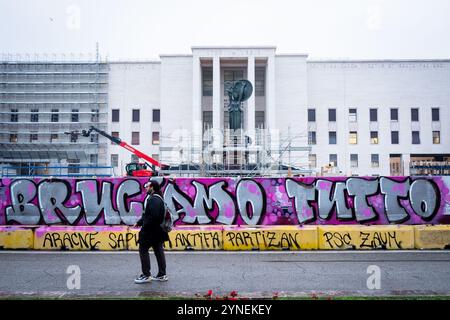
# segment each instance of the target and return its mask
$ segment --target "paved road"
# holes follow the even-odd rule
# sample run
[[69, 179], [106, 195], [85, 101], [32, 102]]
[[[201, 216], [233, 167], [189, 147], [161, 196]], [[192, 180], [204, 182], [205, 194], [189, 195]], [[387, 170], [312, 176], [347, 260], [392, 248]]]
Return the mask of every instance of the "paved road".
[[[165, 283], [155, 282], [142, 285], [133, 284], [133, 278], [140, 272], [138, 252], [52, 252], [30, 251], [0, 251], [0, 296], [15, 295], [37, 295], [60, 296], [72, 295], [139, 296], [153, 295], [172, 296], [176, 295], [189, 296], [202, 295], [211, 289], [216, 294], [224, 295], [234, 290], [241, 296], [262, 298], [271, 297], [277, 292], [279, 296], [328, 295], [427, 295], [431, 294], [450, 295], [450, 251], [375, 251], [255, 252], [167, 252], [167, 258], [169, 281]], [[67, 281], [69, 276], [66, 272], [70, 265], [78, 265], [81, 273], [79, 289], [68, 290]], [[380, 289], [368, 289], [367, 280], [377, 272], [368, 274], [368, 266], [377, 265], [380, 269]], [[152, 267], [156, 267], [156, 260], [151, 252]], [[376, 286], [377, 282], [372, 277], [370, 283]]]

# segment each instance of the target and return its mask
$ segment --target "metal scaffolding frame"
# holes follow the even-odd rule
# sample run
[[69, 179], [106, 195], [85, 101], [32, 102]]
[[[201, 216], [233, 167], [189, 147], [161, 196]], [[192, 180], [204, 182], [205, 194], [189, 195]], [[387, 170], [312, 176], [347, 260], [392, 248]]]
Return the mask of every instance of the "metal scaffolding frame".
[[0, 163], [13, 165], [18, 164], [22, 165], [27, 162], [32, 166], [38, 164], [50, 165], [73, 162], [81, 166], [86, 165], [97, 165], [107, 164], [107, 144], [94, 136], [90, 143], [84, 144], [76, 143], [69, 134], [65, 136], [65, 132], [79, 130], [94, 125], [102, 129], [107, 129], [108, 78], [109, 66], [106, 61], [102, 61], [97, 53], [97, 57], [88, 60], [78, 59], [58, 59], [54, 56], [42, 60], [6, 55], [0, 62], [0, 144], [3, 151], [0, 157]]
[[262, 128], [255, 129], [255, 136], [254, 141], [249, 140], [243, 131], [232, 132], [225, 130], [222, 134], [223, 143], [218, 148], [214, 143], [212, 131], [206, 129], [201, 141], [201, 147], [197, 147], [194, 141], [200, 137], [190, 136], [188, 141], [181, 143], [168, 136], [161, 135], [161, 145], [160, 150], [165, 163], [172, 165], [170, 170], [164, 172], [180, 176], [202, 176], [206, 177], [227, 176], [236, 176], [245, 177], [264, 176], [311, 175], [312, 171], [309, 164], [309, 155], [311, 148], [307, 138], [307, 132], [293, 132], [290, 128], [280, 134], [279, 142], [274, 145], [270, 132]]

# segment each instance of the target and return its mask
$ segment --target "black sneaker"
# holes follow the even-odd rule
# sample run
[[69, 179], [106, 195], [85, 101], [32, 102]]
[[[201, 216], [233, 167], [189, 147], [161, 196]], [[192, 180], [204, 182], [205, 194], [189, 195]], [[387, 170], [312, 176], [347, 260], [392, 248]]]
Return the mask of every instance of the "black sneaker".
[[146, 276], [143, 274], [142, 274], [133, 281], [137, 284], [140, 284], [147, 283], [151, 282], [151, 277], [147, 276]]
[[159, 276], [155, 276], [157, 277], [151, 276], [150, 275], [150, 279], [156, 281], [168, 281], [168, 276], [166, 275], [163, 275]]

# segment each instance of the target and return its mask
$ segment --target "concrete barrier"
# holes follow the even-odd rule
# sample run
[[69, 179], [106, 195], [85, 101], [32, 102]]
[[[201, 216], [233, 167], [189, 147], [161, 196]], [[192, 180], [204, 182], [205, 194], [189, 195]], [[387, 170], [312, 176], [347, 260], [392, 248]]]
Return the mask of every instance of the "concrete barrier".
[[[164, 244], [165, 249], [170, 250], [223, 250], [223, 237], [222, 239], [223, 229], [221, 226], [180, 226], [169, 233], [169, 241]], [[128, 250], [138, 250], [138, 244], [137, 242], [139, 229], [129, 228], [128, 233], [133, 235], [133, 241], [128, 241]]]
[[33, 229], [29, 228], [20, 227], [12, 226], [0, 226], [0, 248], [7, 249], [33, 249]]
[[443, 249], [445, 248], [450, 249], [450, 225], [437, 225], [433, 226], [415, 226], [415, 249]]
[[310, 250], [318, 248], [317, 227], [313, 226], [306, 226], [302, 227], [298, 226], [249, 227], [229, 226], [225, 226], [223, 232], [224, 250]]
[[41, 227], [36, 229], [34, 235], [34, 249], [41, 250], [107, 250], [127, 250], [126, 236], [128, 228], [124, 227], [70, 227], [56, 226], [54, 227]]
[[369, 226], [350, 225], [346, 226], [318, 226], [319, 249], [329, 250], [330, 249], [414, 249], [414, 226], [401, 226], [397, 225], [385, 226]]
[[[392, 225], [386, 226], [334, 225], [312, 226], [234, 226], [206, 225], [204, 226], [178, 226], [169, 234], [170, 240], [164, 244], [167, 250], [229, 250], [233, 251], [256, 250], [300, 250], [365, 249], [450, 249], [450, 225], [424, 225], [408, 226]], [[0, 226], [0, 249], [72, 250], [138, 250], [138, 229], [125, 226], [74, 227], [58, 226], [43, 227], [33, 226]]]

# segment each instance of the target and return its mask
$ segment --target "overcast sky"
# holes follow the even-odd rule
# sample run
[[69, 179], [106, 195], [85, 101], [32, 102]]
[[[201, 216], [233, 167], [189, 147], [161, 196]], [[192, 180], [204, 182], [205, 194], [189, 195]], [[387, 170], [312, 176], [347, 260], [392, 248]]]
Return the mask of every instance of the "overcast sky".
[[99, 43], [101, 56], [110, 59], [158, 59], [160, 54], [174, 53], [189, 54], [192, 46], [225, 45], [249, 46], [266, 45], [275, 45], [278, 53], [308, 53], [311, 58], [361, 58], [365, 59], [440, 58], [450, 58], [450, 0], [444, 0], [213, 0], [129, 0], [125, 1], [119, 0], [0, 0], [0, 53], [43, 54], [95, 53], [95, 43]]

